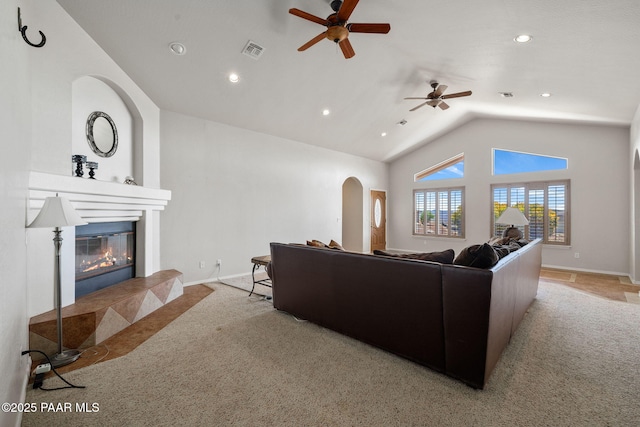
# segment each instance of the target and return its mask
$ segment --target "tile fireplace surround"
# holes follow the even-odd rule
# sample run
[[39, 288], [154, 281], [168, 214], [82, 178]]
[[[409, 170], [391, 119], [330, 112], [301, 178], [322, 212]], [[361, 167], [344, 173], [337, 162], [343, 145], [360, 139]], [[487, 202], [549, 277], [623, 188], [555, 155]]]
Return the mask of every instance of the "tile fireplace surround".
[[[31, 223], [42, 207], [46, 197], [58, 195], [67, 198], [78, 212], [81, 217], [89, 223], [125, 221], [137, 221], [136, 254], [136, 277], [147, 277], [159, 270], [159, 237], [158, 212], [163, 210], [171, 198], [171, 191], [140, 186], [68, 176], [56, 175], [31, 171], [29, 178], [29, 196], [27, 224]], [[75, 302], [75, 249], [73, 244], [64, 244], [75, 240], [75, 229], [71, 227], [64, 229], [61, 273], [63, 278], [62, 283], [63, 307]], [[47, 236], [47, 244], [53, 249], [50, 236]], [[46, 244], [38, 240], [37, 244]]]

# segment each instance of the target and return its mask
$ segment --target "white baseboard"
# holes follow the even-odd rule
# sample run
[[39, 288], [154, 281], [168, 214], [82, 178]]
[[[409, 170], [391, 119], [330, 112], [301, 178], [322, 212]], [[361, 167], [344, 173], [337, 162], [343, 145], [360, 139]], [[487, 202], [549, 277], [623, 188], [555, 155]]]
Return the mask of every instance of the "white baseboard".
[[[21, 369], [23, 372], [22, 379], [23, 377], [22, 385], [20, 393], [20, 398], [18, 402], [25, 402], [28, 383], [29, 378], [31, 373], [32, 360], [30, 355], [26, 355], [26, 362], [23, 362]], [[16, 419], [15, 427], [20, 427], [22, 423], [22, 412], [18, 412]]]
[[204, 279], [189, 282], [183, 283], [183, 287], [191, 286], [196, 285], [214, 282], [219, 282], [223, 281], [227, 279], [231, 279], [239, 277], [246, 276], [252, 274], [249, 272], [245, 273], [242, 273], [233, 275], [229, 275], [220, 277], [212, 277]]

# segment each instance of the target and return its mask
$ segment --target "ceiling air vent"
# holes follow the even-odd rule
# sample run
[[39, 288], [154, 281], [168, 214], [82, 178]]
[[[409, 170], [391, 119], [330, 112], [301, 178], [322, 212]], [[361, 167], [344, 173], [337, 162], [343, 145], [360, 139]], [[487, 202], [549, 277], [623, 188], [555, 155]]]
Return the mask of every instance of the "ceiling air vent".
[[262, 55], [264, 51], [264, 47], [261, 46], [251, 40], [250, 39], [244, 47], [242, 53], [256, 60]]

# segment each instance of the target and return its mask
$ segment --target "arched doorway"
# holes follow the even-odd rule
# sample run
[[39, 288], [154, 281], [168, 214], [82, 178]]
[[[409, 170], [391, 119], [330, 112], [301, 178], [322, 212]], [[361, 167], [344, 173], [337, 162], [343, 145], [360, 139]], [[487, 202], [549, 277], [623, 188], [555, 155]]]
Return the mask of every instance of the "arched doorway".
[[342, 246], [346, 249], [352, 251], [363, 252], [363, 187], [360, 181], [354, 177], [349, 177], [344, 182], [342, 188]]

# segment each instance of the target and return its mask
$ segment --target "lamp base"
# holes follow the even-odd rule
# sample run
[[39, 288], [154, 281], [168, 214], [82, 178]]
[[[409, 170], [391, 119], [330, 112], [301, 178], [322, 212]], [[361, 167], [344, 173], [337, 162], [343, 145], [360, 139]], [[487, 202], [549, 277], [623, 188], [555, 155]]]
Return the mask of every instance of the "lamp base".
[[52, 367], [56, 368], [67, 365], [76, 361], [80, 357], [81, 353], [79, 350], [65, 350], [60, 353], [54, 355], [50, 357]]
[[523, 234], [522, 231], [517, 228], [512, 226], [507, 228], [503, 231], [503, 238], [509, 238], [518, 240], [523, 238]]

